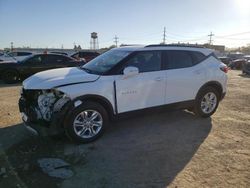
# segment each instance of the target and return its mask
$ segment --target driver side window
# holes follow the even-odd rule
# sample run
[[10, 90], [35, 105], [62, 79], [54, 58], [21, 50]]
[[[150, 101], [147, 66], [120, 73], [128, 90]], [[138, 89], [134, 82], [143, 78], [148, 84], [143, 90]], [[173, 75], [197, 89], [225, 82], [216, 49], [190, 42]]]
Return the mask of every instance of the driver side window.
[[38, 63], [42, 63], [42, 57], [40, 56], [35, 56], [33, 57], [27, 61], [27, 63], [38, 64]]
[[140, 73], [145, 72], [160, 71], [161, 69], [161, 52], [159, 51], [142, 51], [144, 52], [139, 52], [129, 60], [128, 61], [126, 64], [126, 68], [128, 66], [133, 66], [138, 68]]

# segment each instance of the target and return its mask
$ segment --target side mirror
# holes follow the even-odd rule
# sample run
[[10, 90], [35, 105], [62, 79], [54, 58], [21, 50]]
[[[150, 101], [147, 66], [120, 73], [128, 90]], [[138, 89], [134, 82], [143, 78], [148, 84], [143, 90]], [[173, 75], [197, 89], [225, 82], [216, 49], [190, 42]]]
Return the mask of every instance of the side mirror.
[[126, 67], [123, 71], [123, 73], [126, 78], [137, 75], [138, 73], [139, 75], [139, 69], [138, 68], [133, 66], [128, 66], [130, 67]]

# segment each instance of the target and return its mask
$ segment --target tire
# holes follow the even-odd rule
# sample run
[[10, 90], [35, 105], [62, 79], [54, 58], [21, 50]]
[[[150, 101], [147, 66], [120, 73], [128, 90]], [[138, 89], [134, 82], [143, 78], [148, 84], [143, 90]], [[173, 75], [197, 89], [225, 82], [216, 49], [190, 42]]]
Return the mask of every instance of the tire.
[[[102, 135], [108, 122], [108, 116], [107, 112], [104, 108], [103, 106], [98, 103], [92, 102], [84, 102], [84, 103], [73, 109], [67, 116], [64, 123], [65, 131], [68, 137], [72, 140], [78, 143], [86, 143], [94, 141]], [[93, 117], [96, 116], [95, 118]], [[92, 121], [91, 119], [92, 116]]]
[[13, 84], [18, 82], [20, 78], [19, 73], [17, 71], [13, 70], [8, 70], [4, 71], [2, 75], [2, 79], [5, 83], [9, 84]]
[[205, 117], [203, 118], [209, 117], [215, 112], [218, 106], [220, 100], [220, 96], [218, 92], [215, 88], [211, 87], [207, 87], [203, 89], [198, 93], [198, 94], [196, 98], [195, 103], [194, 110], [195, 114], [201, 117]]

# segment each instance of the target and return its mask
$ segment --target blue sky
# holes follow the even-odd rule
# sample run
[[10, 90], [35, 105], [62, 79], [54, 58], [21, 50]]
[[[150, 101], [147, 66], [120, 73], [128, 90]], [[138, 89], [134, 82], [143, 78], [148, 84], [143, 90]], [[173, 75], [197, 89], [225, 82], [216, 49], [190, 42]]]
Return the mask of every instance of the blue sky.
[[119, 38], [119, 44], [123, 43], [128, 44], [146, 44], [159, 43], [162, 41], [163, 29], [166, 26], [167, 43], [178, 42], [203, 43], [208, 41], [208, 34], [212, 31], [215, 35], [213, 38], [215, 44], [224, 44], [229, 47], [242, 46], [250, 43], [250, 0], [71, 0], [0, 0], [0, 48], [9, 47], [12, 40], [15, 47], [27, 46], [34, 47], [55, 47], [59, 48], [63, 45], [64, 48], [72, 48], [74, 43], [79, 44], [84, 48], [89, 48], [90, 37], [90, 33], [94, 31], [98, 33], [100, 47], [105, 47], [114, 44], [113, 39], [116, 34]]

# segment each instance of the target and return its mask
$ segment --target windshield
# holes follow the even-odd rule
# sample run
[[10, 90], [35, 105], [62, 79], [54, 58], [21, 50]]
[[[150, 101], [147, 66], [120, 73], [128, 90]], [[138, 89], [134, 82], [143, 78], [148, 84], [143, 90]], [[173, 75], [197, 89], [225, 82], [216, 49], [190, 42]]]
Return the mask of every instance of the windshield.
[[89, 62], [82, 67], [82, 69], [86, 70], [87, 72], [99, 74], [103, 74], [108, 71], [116, 65], [123, 59], [128, 56], [131, 52], [118, 49], [112, 49], [102, 54]]

